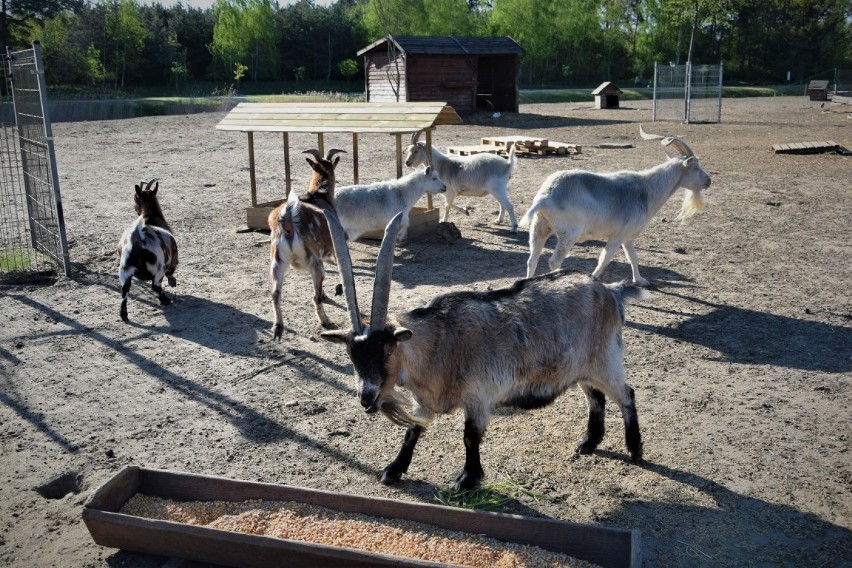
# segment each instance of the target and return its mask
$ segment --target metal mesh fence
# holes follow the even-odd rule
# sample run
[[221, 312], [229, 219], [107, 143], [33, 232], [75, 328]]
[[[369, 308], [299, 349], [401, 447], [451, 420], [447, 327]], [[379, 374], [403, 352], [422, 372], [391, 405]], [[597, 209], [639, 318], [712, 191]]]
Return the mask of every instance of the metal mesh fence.
[[39, 49], [36, 43], [31, 50], [7, 53], [5, 64], [9, 94], [3, 101], [2, 123], [0, 127], [0, 263], [0, 282], [42, 280], [55, 274], [57, 266], [70, 277], [70, 266], [58, 180], [51, 127], [47, 117], [44, 78]]
[[723, 65], [687, 65], [655, 65], [652, 121], [664, 120], [681, 121], [689, 123], [704, 122], [719, 122], [721, 118], [722, 78]]

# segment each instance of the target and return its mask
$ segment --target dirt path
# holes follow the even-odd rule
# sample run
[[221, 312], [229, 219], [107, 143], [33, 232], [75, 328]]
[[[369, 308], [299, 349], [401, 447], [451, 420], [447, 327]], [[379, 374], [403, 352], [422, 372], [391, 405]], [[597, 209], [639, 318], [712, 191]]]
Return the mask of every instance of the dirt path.
[[[849, 411], [852, 371], [852, 252], [852, 158], [830, 154], [794, 156], [772, 154], [771, 143], [831, 140], [852, 148], [850, 109], [793, 98], [725, 99], [721, 124], [650, 123], [650, 102], [628, 102], [621, 110], [595, 111], [584, 105], [525, 105], [519, 115], [477, 119], [435, 131], [435, 146], [477, 143], [480, 137], [522, 133], [585, 146], [581, 156], [522, 159], [509, 188], [519, 218], [546, 176], [557, 169], [581, 168], [599, 171], [648, 168], [664, 159], [659, 143], [639, 139], [639, 123], [648, 131], [684, 135], [713, 177], [706, 208], [684, 226], [675, 222], [680, 193], [663, 208], [637, 243], [643, 275], [655, 284], [654, 299], [628, 307], [625, 338], [628, 379], [635, 388], [647, 460], [641, 467], [627, 463], [619, 412], [608, 405], [609, 431], [596, 456], [576, 457], [572, 448], [584, 425], [585, 403], [580, 391], [568, 393], [548, 408], [530, 412], [498, 411], [481, 448], [488, 481], [507, 475], [545, 496], [540, 502], [525, 498], [510, 504], [505, 511], [641, 530], [645, 566], [848, 566], [852, 555], [852, 415]], [[421, 441], [409, 472], [397, 486], [383, 487], [377, 472], [396, 454], [403, 432], [385, 420], [362, 414], [345, 351], [319, 340], [306, 273], [289, 273], [285, 286], [285, 334], [280, 344], [272, 341], [266, 246], [260, 233], [239, 233], [249, 192], [245, 135], [214, 130], [219, 114], [54, 124], [57, 154], [75, 277], [48, 287], [0, 288], [0, 564], [12, 566], [161, 566], [165, 559], [95, 546], [81, 520], [82, 504], [93, 489], [128, 464], [426, 502], [451, 481], [463, 462], [462, 415], [442, 417]], [[428, 238], [397, 250], [391, 309], [419, 306], [441, 291], [501, 287], [524, 275], [528, 236], [494, 224], [498, 206], [494, 200], [467, 199], [458, 204], [474, 207], [470, 217], [452, 216], [465, 237], [451, 247]], [[133, 286], [129, 324], [121, 323], [114, 249], [122, 230], [133, 221], [133, 183], [158, 176], [162, 203], [181, 248], [176, 304], [162, 309], [146, 286]], [[278, 197], [284, 182], [279, 136], [255, 136], [261, 199]], [[361, 142], [361, 180], [373, 181], [394, 176], [392, 138], [377, 135]], [[50, 499], [33, 489], [65, 472], [80, 480], [78, 492]], [[358, 286], [367, 290], [376, 246], [353, 244]], [[600, 245], [576, 246], [564, 266], [591, 273]], [[630, 276], [629, 265], [620, 253], [603, 276], [609, 282]], [[294, 186], [305, 187], [310, 169], [294, 157]], [[345, 307], [334, 301], [327, 312], [339, 324], [347, 320]], [[314, 146], [314, 137], [292, 135], [294, 150]], [[351, 183], [351, 163], [344, 157], [339, 172], [342, 183]], [[631, 149], [598, 149], [602, 142], [633, 143]], [[348, 135], [325, 143], [349, 147]]]

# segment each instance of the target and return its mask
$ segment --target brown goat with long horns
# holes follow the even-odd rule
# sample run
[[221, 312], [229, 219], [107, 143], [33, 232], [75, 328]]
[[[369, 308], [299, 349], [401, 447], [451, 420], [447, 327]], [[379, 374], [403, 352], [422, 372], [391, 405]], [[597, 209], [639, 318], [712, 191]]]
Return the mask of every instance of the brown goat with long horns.
[[[407, 428], [399, 454], [382, 472], [381, 481], [386, 484], [397, 482], [409, 467], [418, 438], [435, 416], [463, 409], [465, 417], [464, 430], [465, 464], [455, 481], [454, 489], [469, 489], [479, 485], [485, 474], [480, 461], [480, 444], [495, 406], [511, 406], [528, 409], [546, 406], [572, 385], [579, 385], [588, 400], [588, 428], [577, 446], [578, 453], [591, 454], [603, 439], [605, 397], [614, 399], [622, 411], [627, 449], [633, 462], [642, 459], [642, 445], [633, 390], [625, 381], [622, 344], [623, 302], [646, 294], [639, 288], [623, 284], [605, 285], [588, 277], [571, 275], [564, 271], [519, 281], [507, 288], [483, 292], [454, 292], [435, 297], [427, 306], [402, 313], [387, 315], [394, 243], [401, 221], [401, 213], [387, 226], [377, 261], [370, 321], [362, 322], [358, 307], [351, 262], [343, 230], [334, 213], [326, 211], [353, 329], [321, 332], [324, 339], [345, 344], [359, 382], [358, 392], [362, 406], [369, 413], [380, 411], [391, 421]], [[404, 387], [414, 396], [414, 411], [408, 412], [395, 387]]]

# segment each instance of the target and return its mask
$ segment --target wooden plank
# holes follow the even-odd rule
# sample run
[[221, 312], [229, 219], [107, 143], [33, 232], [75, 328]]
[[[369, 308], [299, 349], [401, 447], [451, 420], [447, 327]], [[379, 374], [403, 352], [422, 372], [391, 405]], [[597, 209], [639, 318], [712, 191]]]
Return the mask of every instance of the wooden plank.
[[566, 554], [606, 567], [639, 567], [640, 531], [579, 524], [543, 518], [477, 511], [383, 498], [374, 498], [282, 485], [241, 481], [219, 477], [140, 468], [132, 466], [121, 471], [96, 490], [83, 509], [83, 520], [93, 539], [99, 545], [150, 554], [232, 566], [274, 567], [285, 565], [299, 568], [311, 566], [378, 566], [423, 567], [436, 565], [424, 561], [262, 536], [244, 534], [168, 521], [159, 521], [118, 513], [122, 506], [136, 493], [183, 501], [242, 501], [253, 499], [303, 502], [338, 510], [394, 519], [404, 519], [470, 534], [480, 534], [500, 540], [535, 546]]
[[773, 152], [781, 154], [808, 154], [823, 153], [837, 151], [839, 144], [833, 141], [822, 141], [820, 142], [806, 141], [804, 142], [799, 142], [779, 144], [772, 145]]
[[463, 156], [469, 156], [484, 153], [490, 153], [504, 156], [508, 155], [507, 147], [501, 147], [489, 144], [483, 144], [479, 145], [459, 146], [446, 147], [447, 153]]

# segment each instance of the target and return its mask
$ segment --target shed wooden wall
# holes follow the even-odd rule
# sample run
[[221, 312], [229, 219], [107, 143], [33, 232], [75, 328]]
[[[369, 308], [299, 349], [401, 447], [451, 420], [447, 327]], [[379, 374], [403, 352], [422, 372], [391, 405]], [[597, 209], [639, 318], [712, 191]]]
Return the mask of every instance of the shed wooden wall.
[[[518, 81], [519, 57], [515, 55], [458, 55], [398, 54], [400, 79], [400, 102], [443, 101], [460, 113], [476, 112], [478, 101], [481, 110], [518, 111]], [[366, 96], [368, 102], [393, 102], [397, 100], [387, 74], [388, 69], [392, 77], [398, 73], [385, 50], [376, 51], [365, 54]], [[489, 95], [477, 97], [477, 92]], [[486, 97], [491, 104], [485, 102]]]
[[[365, 55], [366, 85], [366, 97], [368, 102], [397, 102], [391, 82], [388, 78], [388, 70], [391, 77], [396, 77], [397, 71], [387, 52], [374, 52]], [[398, 102], [408, 102], [407, 93], [405, 60], [401, 53], [396, 55], [399, 61], [400, 87], [400, 96]], [[430, 99], [438, 101], [442, 99]]]
[[475, 97], [477, 69], [477, 58], [473, 56], [460, 56], [422, 55], [410, 55], [407, 70], [409, 101], [445, 101], [458, 112], [465, 113], [475, 110]]

